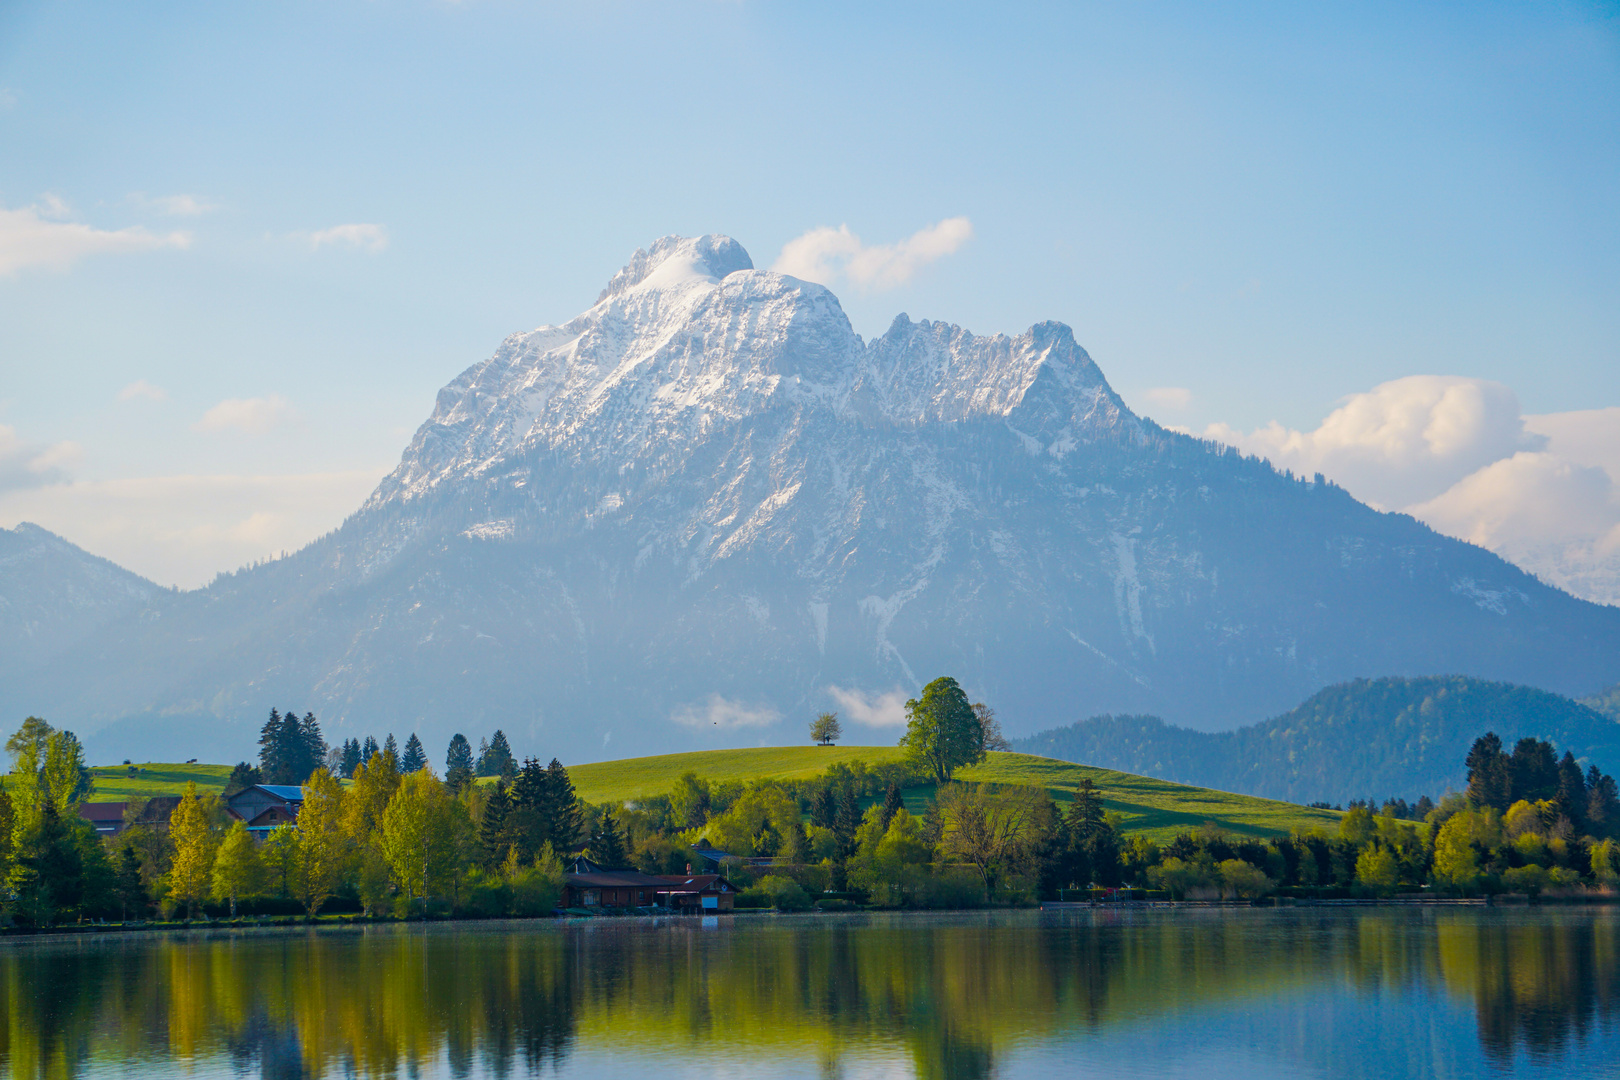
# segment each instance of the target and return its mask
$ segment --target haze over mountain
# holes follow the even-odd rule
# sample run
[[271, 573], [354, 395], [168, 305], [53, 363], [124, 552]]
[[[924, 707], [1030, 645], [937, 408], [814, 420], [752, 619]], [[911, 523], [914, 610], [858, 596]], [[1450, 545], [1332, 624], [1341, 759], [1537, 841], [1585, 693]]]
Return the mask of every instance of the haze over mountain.
[[[899, 722], [899, 703], [935, 674], [952, 673], [1017, 735], [1097, 712], [1151, 712], [1208, 731], [1278, 712], [1325, 685], [1361, 675], [1463, 673], [1588, 694], [1620, 678], [1620, 610], [1572, 599], [1483, 550], [1436, 534], [1407, 516], [1376, 513], [1331, 484], [1295, 478], [1224, 447], [1167, 431], [1132, 413], [1062, 323], [991, 337], [901, 315], [876, 341], [862, 341], [827, 288], [760, 269], [733, 239], [666, 237], [635, 256], [588, 311], [564, 325], [516, 334], [445, 387], [396, 469], [342, 528], [285, 559], [222, 577], [206, 589], [175, 594], [79, 560], [0, 564], [0, 636], [17, 640], [50, 623], [40, 645], [0, 658], [0, 708], [77, 729], [99, 756], [245, 756], [270, 706], [316, 711], [331, 736], [417, 730], [431, 747], [503, 726], [519, 751], [582, 760], [727, 743], [799, 740], [807, 720], [829, 706], [880, 728]], [[58, 601], [17, 604], [24, 578], [57, 583]]]

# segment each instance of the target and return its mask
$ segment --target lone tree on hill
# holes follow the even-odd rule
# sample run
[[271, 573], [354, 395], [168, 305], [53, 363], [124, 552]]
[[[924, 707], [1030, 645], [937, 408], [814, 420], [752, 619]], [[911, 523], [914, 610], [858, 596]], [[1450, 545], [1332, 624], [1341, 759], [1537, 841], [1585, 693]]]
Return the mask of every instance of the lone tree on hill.
[[949, 677], [939, 677], [926, 685], [921, 699], [909, 699], [905, 705], [909, 728], [900, 743], [907, 749], [909, 759], [941, 784], [949, 782], [956, 768], [981, 762], [985, 756], [985, 733], [978, 716], [955, 680]]
[[832, 744], [842, 737], [841, 725], [836, 712], [826, 712], [819, 715], [810, 725], [810, 736], [817, 744], [825, 746]]

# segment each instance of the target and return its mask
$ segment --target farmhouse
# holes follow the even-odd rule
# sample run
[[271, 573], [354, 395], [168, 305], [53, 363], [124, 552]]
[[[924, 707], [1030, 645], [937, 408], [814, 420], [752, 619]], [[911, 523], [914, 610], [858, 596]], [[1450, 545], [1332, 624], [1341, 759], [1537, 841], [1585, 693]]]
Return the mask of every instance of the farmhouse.
[[245, 822], [249, 831], [262, 834], [282, 825], [294, 823], [303, 800], [302, 787], [295, 785], [274, 785], [258, 784], [245, 789], [225, 799], [228, 811], [237, 819]]
[[649, 875], [633, 869], [607, 869], [581, 856], [574, 861], [573, 872], [566, 877], [564, 906], [571, 908], [598, 908], [665, 907], [678, 910], [731, 910], [734, 905], [735, 886], [718, 874], [688, 875]]

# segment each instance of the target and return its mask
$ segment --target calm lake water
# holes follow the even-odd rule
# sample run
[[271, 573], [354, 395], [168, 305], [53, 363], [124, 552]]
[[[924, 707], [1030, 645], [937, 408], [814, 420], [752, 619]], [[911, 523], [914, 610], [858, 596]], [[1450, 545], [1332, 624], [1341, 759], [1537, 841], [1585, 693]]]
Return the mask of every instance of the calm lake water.
[[13, 1077], [641, 1077], [764, 1078], [1193, 1077], [1620, 1076], [1620, 909], [1555, 907], [1526, 909], [1248, 909], [1020, 912], [941, 915], [744, 916], [691, 919], [489, 923], [312, 931], [219, 931], [0, 942], [0, 1072]]

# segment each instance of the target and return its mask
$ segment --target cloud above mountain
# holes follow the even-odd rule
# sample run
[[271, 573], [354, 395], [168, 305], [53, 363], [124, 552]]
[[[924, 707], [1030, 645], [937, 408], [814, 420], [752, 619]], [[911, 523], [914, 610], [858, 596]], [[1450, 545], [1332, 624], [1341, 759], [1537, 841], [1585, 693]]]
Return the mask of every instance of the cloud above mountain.
[[1320, 472], [1363, 500], [1384, 509], [1405, 511], [1440, 531], [1486, 547], [1576, 595], [1612, 604], [1620, 599], [1620, 408], [1525, 417], [1513, 390], [1499, 383], [1462, 377], [1422, 375], [1398, 379], [1348, 397], [1313, 431], [1294, 430], [1277, 423], [1247, 433], [1216, 423], [1202, 433], [1305, 475]]
[[857, 286], [873, 290], [893, 289], [910, 281], [922, 267], [958, 251], [973, 235], [973, 226], [967, 217], [952, 217], [926, 227], [899, 242], [868, 246], [843, 223], [836, 228], [826, 227], [815, 228], [788, 242], [772, 267], [774, 271], [829, 286], [842, 278]]

